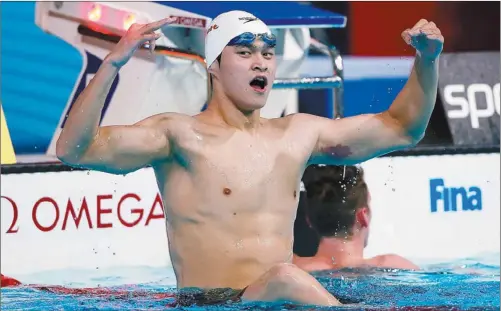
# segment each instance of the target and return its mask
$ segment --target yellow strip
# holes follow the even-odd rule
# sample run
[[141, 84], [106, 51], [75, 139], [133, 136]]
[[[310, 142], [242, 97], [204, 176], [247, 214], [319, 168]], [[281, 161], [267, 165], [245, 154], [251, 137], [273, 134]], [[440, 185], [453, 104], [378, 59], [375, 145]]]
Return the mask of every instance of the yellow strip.
[[9, 132], [5, 117], [3, 112], [3, 108], [0, 104], [0, 112], [1, 116], [0, 123], [0, 140], [1, 144], [0, 149], [0, 160], [1, 164], [16, 164], [16, 158]]

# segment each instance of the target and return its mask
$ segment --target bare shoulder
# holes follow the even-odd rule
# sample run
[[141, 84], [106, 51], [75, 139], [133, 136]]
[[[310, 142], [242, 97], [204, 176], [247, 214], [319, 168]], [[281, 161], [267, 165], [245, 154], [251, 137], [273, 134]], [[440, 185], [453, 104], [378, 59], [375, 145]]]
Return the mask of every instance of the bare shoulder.
[[140, 121], [136, 123], [136, 125], [145, 126], [150, 126], [154, 127], [159, 126], [168, 126], [168, 125], [177, 121], [187, 122], [189, 122], [195, 119], [194, 118], [190, 116], [182, 114], [176, 113], [172, 113], [168, 112], [170, 113], [162, 113], [153, 115]]
[[299, 268], [307, 272], [312, 272], [319, 271], [328, 270], [332, 269], [332, 265], [329, 264], [321, 260], [319, 260], [313, 257], [300, 257], [296, 255], [294, 255], [293, 260], [293, 264], [295, 265]]
[[384, 255], [380, 255], [367, 260], [369, 265], [384, 268], [406, 269], [411, 270], [419, 270], [419, 267], [413, 263], [409, 260], [401, 256], [394, 254], [386, 254]]
[[294, 113], [296, 114], [291, 114], [284, 117], [266, 120], [275, 127], [284, 129], [289, 132], [295, 132], [299, 131], [304, 132], [316, 132], [320, 128], [319, 126], [326, 120], [330, 120], [330, 119], [313, 115], [302, 113]]
[[151, 116], [140, 121], [135, 124], [135, 126], [144, 127], [150, 128], [159, 134], [165, 135], [171, 139], [188, 134], [193, 127], [193, 123], [197, 122], [195, 118], [191, 116], [177, 113], [172, 113], [162, 113]]
[[288, 115], [285, 117], [280, 119], [285, 119], [293, 125], [305, 125], [309, 124], [311, 125], [320, 120], [324, 119], [329, 120], [326, 118], [310, 114], [302, 113], [295, 113], [293, 114]]

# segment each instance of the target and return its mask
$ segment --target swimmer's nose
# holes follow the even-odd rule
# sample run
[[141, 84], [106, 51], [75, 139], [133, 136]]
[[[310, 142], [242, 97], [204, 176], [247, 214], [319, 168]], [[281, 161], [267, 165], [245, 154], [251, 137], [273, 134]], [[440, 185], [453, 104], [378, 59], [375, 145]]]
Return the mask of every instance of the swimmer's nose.
[[266, 72], [268, 71], [268, 66], [262, 62], [258, 61], [253, 64], [252, 69], [253, 71]]

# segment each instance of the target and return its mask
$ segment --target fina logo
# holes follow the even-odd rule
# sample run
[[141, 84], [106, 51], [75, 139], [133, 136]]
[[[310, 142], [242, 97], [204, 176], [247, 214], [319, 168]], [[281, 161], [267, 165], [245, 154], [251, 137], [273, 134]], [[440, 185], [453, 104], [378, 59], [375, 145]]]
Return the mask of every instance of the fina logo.
[[438, 205], [440, 201], [444, 212], [457, 212], [459, 206], [461, 211], [482, 211], [482, 193], [479, 187], [472, 186], [467, 188], [463, 187], [456, 188], [454, 187], [449, 188], [445, 186], [444, 180], [440, 178], [429, 180], [430, 194], [431, 212], [434, 213], [439, 211]]

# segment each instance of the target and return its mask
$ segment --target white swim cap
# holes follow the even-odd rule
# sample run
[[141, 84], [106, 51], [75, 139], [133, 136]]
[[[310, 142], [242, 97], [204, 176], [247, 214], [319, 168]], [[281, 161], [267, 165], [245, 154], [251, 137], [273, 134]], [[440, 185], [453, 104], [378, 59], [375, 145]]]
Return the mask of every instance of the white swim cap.
[[205, 55], [207, 68], [215, 61], [229, 42], [234, 38], [246, 32], [249, 32], [255, 34], [261, 34], [266, 33], [271, 34], [271, 32], [267, 25], [255, 16], [245, 11], [229, 11], [218, 16], [211, 22], [207, 30], [205, 41]]

